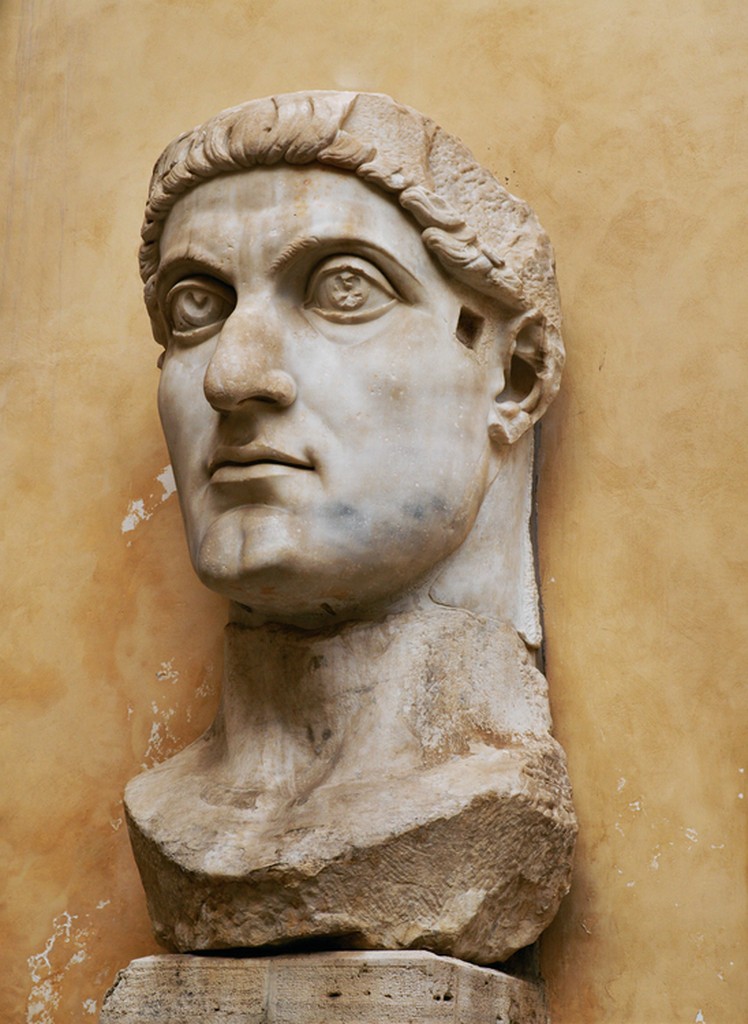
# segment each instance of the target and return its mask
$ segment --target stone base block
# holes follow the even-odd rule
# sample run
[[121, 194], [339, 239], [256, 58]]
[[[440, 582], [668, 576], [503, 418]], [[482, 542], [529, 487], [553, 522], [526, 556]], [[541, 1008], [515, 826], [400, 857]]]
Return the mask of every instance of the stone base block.
[[425, 952], [339, 952], [256, 958], [207, 957], [181, 954], [153, 956], [132, 961], [117, 977], [104, 1002], [99, 1024], [262, 1024], [549, 1024], [541, 987], [497, 971]]

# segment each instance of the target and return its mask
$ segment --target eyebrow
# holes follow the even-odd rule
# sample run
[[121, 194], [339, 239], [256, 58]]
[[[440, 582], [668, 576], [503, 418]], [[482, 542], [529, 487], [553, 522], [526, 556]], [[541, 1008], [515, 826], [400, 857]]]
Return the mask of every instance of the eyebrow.
[[319, 247], [323, 244], [317, 235], [297, 238], [284, 248], [280, 254], [273, 260], [270, 266], [271, 272], [275, 273], [282, 270], [298, 256], [305, 252]]
[[156, 275], [156, 288], [160, 288], [164, 280], [168, 278], [173, 270], [183, 265], [189, 268], [190, 272], [223, 279], [221, 268], [207, 254], [188, 248], [187, 250], [166, 257], [160, 261]]
[[[396, 256], [378, 243], [356, 236], [332, 234], [328, 237], [318, 235], [300, 236], [294, 239], [275, 257], [270, 265], [270, 272], [276, 273], [284, 269], [305, 253], [317, 250], [325, 250], [329, 255], [359, 252], [366, 259], [371, 254], [378, 256], [387, 264], [392, 265], [406, 277], [411, 285], [420, 291], [422, 286], [418, 277]], [[203, 274], [225, 280], [224, 271], [214, 260], [191, 241], [185, 250], [162, 259], [156, 273], [156, 288], [159, 292], [175, 270], [183, 266], [191, 273]]]

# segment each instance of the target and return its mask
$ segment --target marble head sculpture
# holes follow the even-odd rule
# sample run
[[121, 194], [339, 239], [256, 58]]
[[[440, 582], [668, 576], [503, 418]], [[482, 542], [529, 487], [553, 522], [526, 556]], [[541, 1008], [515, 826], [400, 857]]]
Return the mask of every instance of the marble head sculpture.
[[477, 164], [466, 148], [428, 119], [382, 95], [310, 91], [255, 101], [224, 111], [169, 145], [153, 169], [139, 258], [154, 335], [162, 347], [159, 407], [177, 483], [191, 557], [199, 579], [231, 600], [222, 701], [213, 727], [190, 748], [130, 783], [125, 797], [131, 836], [157, 937], [176, 950], [327, 944], [347, 948], [425, 948], [481, 963], [497, 962], [538, 937], [568, 887], [575, 826], [562, 750], [552, 738], [545, 681], [533, 663], [540, 637], [530, 535], [532, 428], [558, 390], [563, 354], [552, 248], [532, 212]]

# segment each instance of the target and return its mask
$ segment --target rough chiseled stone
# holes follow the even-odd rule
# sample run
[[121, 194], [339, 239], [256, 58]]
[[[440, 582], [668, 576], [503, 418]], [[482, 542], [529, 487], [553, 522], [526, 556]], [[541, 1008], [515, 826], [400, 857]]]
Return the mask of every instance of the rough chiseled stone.
[[481, 963], [499, 962], [533, 940], [548, 923], [567, 888], [575, 828], [561, 749], [549, 736], [545, 681], [512, 630], [460, 611], [437, 609], [349, 627], [323, 638], [281, 628], [270, 634], [234, 624], [227, 627], [226, 680], [222, 709], [213, 730], [182, 753], [130, 783], [125, 799], [132, 840], [158, 939], [176, 950], [282, 945], [294, 940], [325, 939], [353, 948], [425, 948]]
[[117, 978], [104, 1003], [100, 1024], [249, 1024], [548, 1024], [543, 995], [539, 986], [499, 972], [426, 953], [353, 953], [349, 952], [251, 959], [209, 958], [183, 955], [155, 956], [133, 961]]

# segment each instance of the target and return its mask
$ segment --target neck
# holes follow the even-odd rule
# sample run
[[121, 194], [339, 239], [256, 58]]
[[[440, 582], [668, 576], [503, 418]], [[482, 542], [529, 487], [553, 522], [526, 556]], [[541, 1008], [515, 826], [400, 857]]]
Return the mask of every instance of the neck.
[[475, 523], [463, 544], [441, 564], [429, 587], [429, 595], [433, 601], [449, 606], [463, 608], [478, 614], [492, 617], [511, 624], [530, 648], [539, 648], [542, 639], [539, 616], [533, 551], [530, 534], [533, 470], [533, 437], [529, 431], [516, 443], [501, 449], [497, 473], [485, 497]]
[[351, 782], [376, 773], [398, 776], [466, 754], [476, 742], [502, 747], [519, 735], [545, 735], [549, 727], [544, 678], [533, 668], [527, 649], [511, 627], [458, 610], [434, 606], [391, 615], [379, 622], [350, 623], [314, 633], [278, 626], [249, 627], [233, 622], [226, 627], [225, 677], [221, 704], [213, 733], [223, 776], [228, 785], [292, 799], [327, 782]]

